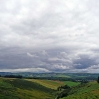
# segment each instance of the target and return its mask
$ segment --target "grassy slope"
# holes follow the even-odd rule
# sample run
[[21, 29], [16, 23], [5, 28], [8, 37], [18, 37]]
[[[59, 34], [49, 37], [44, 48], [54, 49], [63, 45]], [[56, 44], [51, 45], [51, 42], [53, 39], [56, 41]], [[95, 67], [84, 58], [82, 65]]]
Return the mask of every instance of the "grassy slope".
[[35, 82], [44, 86], [48, 88], [50, 88], [55, 90], [60, 86], [65, 84], [61, 81], [48, 80], [44, 80], [34, 79], [25, 79], [29, 81]]
[[74, 87], [70, 93], [70, 95], [66, 97], [60, 99], [99, 99], [99, 84], [96, 82], [91, 82], [85, 85], [79, 85], [78, 87]]
[[41, 85], [33, 82], [28, 81], [21, 79], [12, 79], [0, 78], [0, 99], [54, 99], [55, 97], [53, 93], [54, 93], [54, 90], [52, 90]]

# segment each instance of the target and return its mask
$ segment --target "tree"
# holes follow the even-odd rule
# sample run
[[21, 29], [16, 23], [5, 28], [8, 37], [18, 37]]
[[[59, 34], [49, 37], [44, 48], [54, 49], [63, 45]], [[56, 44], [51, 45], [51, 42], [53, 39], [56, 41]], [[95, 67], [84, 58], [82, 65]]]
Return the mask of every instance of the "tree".
[[99, 75], [97, 81], [99, 84]]

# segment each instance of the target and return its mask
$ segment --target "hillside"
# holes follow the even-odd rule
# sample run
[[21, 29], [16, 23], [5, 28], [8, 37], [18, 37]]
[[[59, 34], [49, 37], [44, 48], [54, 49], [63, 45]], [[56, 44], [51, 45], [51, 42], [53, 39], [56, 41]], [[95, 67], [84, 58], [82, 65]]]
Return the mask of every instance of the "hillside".
[[95, 81], [87, 83], [84, 83], [80, 84], [80, 82], [64, 81], [48, 80], [32, 79], [25, 79], [9, 78], [5, 78], [1, 77], [0, 80], [0, 99], [99, 99], [99, 84]]
[[71, 91], [67, 93], [69, 94], [63, 98], [59, 98], [62, 99], [99, 99], [99, 84], [96, 82], [90, 82], [86, 84], [82, 84], [75, 87], [72, 87]]
[[29, 81], [22, 79], [18, 79], [0, 78], [0, 99], [54, 99], [55, 97], [54, 92], [55, 94], [55, 91], [46, 87], [43, 86], [37, 83]]
[[37, 83], [48, 88], [52, 89], [57, 90], [58, 87], [65, 84], [63, 81], [59, 81], [51, 80], [46, 80], [34, 79], [25, 79], [28, 81], [36, 82]]

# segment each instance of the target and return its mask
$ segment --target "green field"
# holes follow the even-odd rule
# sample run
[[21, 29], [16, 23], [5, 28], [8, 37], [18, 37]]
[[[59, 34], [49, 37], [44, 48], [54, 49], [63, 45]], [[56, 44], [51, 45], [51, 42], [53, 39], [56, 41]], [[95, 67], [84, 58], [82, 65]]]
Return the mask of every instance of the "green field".
[[80, 82], [76, 82], [68, 81], [64, 81], [64, 84], [70, 86], [71, 87], [76, 86], [80, 84]]
[[60, 81], [50, 80], [45, 80], [33, 79], [25, 79], [29, 81], [35, 82], [48, 88], [56, 90], [59, 86], [64, 85], [64, 82]]
[[99, 84], [96, 82], [90, 82], [90, 83], [79, 85], [75, 87], [74, 86], [70, 92], [69, 92], [68, 96], [67, 96], [63, 98], [59, 98], [62, 99], [99, 99]]
[[44, 86], [48, 88], [54, 89], [55, 90], [60, 86], [67, 85], [71, 87], [76, 86], [80, 84], [80, 82], [67, 81], [63, 81], [53, 80], [47, 80], [33, 79], [25, 79], [29, 81], [35, 82]]
[[54, 95], [55, 91], [53, 90], [48, 88], [41, 85], [40, 84], [29, 81], [22, 79], [12, 79], [0, 78], [0, 99], [54, 99], [55, 97], [55, 93]]

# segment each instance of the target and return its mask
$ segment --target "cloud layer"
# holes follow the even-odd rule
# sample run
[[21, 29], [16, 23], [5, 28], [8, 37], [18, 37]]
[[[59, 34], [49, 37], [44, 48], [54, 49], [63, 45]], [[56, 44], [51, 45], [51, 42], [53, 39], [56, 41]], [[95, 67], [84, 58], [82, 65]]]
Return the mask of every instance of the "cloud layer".
[[98, 44], [99, 40], [99, 25], [98, 27], [99, 21], [99, 1], [97, 0], [63, 0], [35, 0], [37, 1], [31, 0], [4, 0], [0, 0], [0, 71], [11, 71], [16, 72], [20, 71], [43, 72], [99, 72], [99, 48]]

